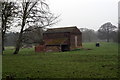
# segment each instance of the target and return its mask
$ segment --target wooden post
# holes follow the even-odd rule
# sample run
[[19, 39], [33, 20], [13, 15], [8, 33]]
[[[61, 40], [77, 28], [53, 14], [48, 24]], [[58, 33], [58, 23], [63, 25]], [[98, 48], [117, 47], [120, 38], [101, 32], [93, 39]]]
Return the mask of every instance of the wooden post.
[[62, 47], [61, 49], [62, 45], [60, 43], [60, 52], [62, 51]]
[[75, 47], [77, 47], [77, 42], [78, 44], [77, 40], [77, 36], [75, 36]]

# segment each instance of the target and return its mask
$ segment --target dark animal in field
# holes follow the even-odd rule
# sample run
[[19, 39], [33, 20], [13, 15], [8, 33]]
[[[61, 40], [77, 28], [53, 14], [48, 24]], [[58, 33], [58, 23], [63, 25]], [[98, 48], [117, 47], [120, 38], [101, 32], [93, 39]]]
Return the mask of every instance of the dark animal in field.
[[100, 47], [100, 43], [98, 41], [96, 44], [96, 47]]

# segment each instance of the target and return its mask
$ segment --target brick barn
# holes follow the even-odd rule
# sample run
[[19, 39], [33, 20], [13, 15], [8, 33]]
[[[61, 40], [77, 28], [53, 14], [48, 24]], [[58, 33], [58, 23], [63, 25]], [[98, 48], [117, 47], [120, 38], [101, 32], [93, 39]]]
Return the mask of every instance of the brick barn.
[[55, 52], [58, 51], [56, 52], [60, 51], [64, 51], [62, 52], [66, 51], [75, 50], [73, 49], [78, 48], [82, 46], [82, 34], [78, 28], [76, 27], [66, 27], [62, 28], [57, 28], [49, 29], [43, 34], [43, 38], [45, 43], [45, 51], [48, 52]]

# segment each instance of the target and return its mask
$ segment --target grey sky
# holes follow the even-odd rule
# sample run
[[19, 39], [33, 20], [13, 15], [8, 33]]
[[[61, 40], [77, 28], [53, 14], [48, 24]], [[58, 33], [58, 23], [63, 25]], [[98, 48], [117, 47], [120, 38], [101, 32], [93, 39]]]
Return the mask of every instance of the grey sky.
[[113, 22], [111, 23], [117, 26], [118, 22], [118, 1], [120, 0], [49, 0], [49, 2], [50, 8], [52, 12], [59, 15], [60, 13], [61, 15], [60, 17], [61, 21], [57, 24], [53, 26], [56, 27], [61, 27], [74, 26], [74, 25], [78, 27], [79, 28], [88, 28], [96, 30], [98, 30], [101, 25], [107, 22]]
[[[62, 20], [57, 24], [55, 26], [54, 24], [52, 28], [61, 27], [77, 26], [79, 28], [87, 28], [91, 29], [98, 30], [101, 25], [107, 22], [111, 22], [113, 25], [117, 26], [118, 22], [118, 3], [120, 0], [45, 0], [49, 2], [48, 3], [52, 12], [58, 15], [60, 14], [62, 15], [58, 18]], [[13, 27], [11, 30], [15, 32], [21, 30], [18, 27], [16, 28]]]
[[118, 10], [119, 12], [118, 11], [119, 15], [118, 13], [119, 20], [119, 24], [120, 22], [120, 0], [118, 6]]

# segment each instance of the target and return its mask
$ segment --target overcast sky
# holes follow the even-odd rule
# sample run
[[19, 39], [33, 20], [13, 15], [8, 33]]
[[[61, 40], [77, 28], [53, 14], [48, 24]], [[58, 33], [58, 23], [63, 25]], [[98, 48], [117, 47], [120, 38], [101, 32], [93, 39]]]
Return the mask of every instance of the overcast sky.
[[118, 22], [118, 1], [120, 1], [120, 0], [49, 0], [49, 2], [50, 8], [52, 12], [58, 15], [60, 14], [62, 15], [58, 18], [62, 20], [57, 24], [53, 26], [56, 27], [78, 26], [76, 27], [80, 28], [88, 28], [96, 30], [98, 30], [101, 25], [107, 22], [111, 22], [113, 24], [117, 26]]

